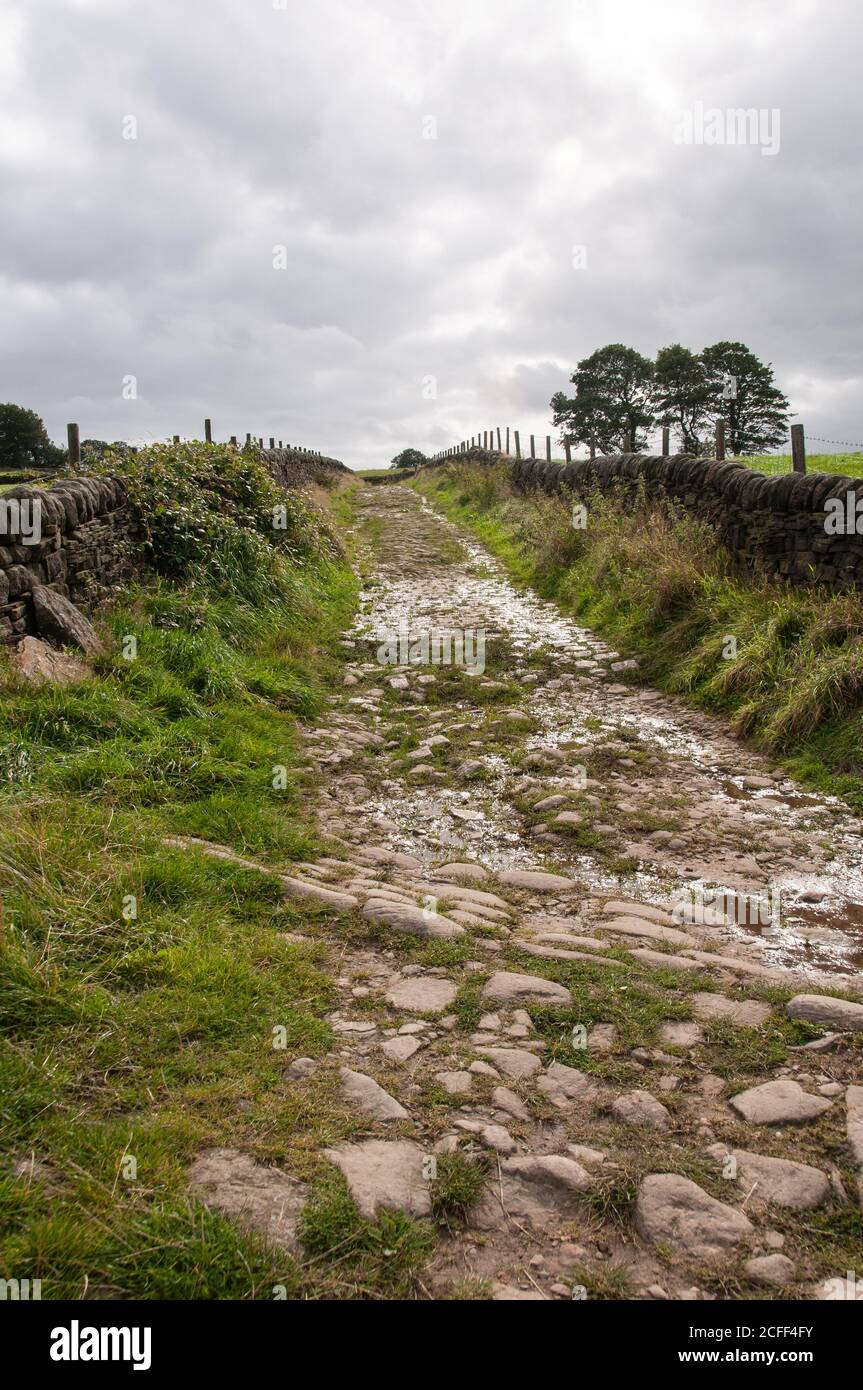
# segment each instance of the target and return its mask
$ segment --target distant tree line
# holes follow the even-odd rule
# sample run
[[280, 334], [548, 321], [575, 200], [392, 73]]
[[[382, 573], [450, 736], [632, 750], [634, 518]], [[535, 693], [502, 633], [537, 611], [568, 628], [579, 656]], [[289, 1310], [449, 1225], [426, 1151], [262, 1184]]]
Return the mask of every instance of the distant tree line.
[[760, 453], [788, 439], [789, 401], [774, 382], [772, 365], [763, 363], [741, 342], [715, 342], [697, 354], [678, 343], [659, 350], [654, 362], [624, 344], [607, 344], [579, 362], [570, 380], [575, 388], [573, 396], [558, 391], [551, 400], [555, 424], [572, 445], [593, 443], [598, 453], [619, 453], [623, 436], [629, 436], [634, 452], [644, 452], [648, 431], [668, 425], [682, 453], [693, 455], [712, 453], [715, 421], [725, 420], [726, 451], [734, 455]]

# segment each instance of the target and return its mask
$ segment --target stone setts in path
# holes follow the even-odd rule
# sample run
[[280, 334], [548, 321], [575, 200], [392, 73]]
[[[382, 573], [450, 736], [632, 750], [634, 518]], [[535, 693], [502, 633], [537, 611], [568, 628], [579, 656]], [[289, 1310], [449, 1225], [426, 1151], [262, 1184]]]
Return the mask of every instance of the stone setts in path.
[[796, 1161], [756, 1154], [740, 1149], [727, 1150], [723, 1145], [715, 1145], [708, 1151], [722, 1166], [734, 1174], [733, 1180], [751, 1195], [747, 1200], [757, 1203], [769, 1203], [797, 1210], [807, 1210], [822, 1205], [831, 1198], [831, 1186], [828, 1176], [819, 1169]]
[[579, 1213], [579, 1198], [590, 1186], [592, 1180], [587, 1170], [571, 1158], [557, 1155], [512, 1158], [501, 1161], [499, 1183], [491, 1185], [478, 1207], [470, 1214], [469, 1225], [484, 1230], [496, 1230], [509, 1219], [518, 1219], [538, 1228], [559, 1226], [576, 1219]]
[[785, 1078], [781, 1078], [744, 1091], [731, 1098], [730, 1104], [748, 1123], [756, 1125], [790, 1123], [799, 1124], [815, 1120], [830, 1109], [832, 1102], [828, 1099], [811, 1095], [805, 1091], [798, 1082]]
[[555, 1005], [566, 1006], [571, 1005], [571, 994], [568, 988], [540, 977], [509, 972], [495, 972], [483, 987], [483, 995], [485, 999], [503, 1003], [532, 1000]]
[[414, 977], [400, 980], [386, 991], [386, 999], [395, 1009], [418, 1013], [438, 1013], [449, 1007], [457, 995], [457, 988], [451, 981], [432, 977]]
[[637, 1196], [635, 1216], [636, 1229], [643, 1238], [655, 1245], [665, 1245], [696, 1262], [717, 1263], [731, 1258], [742, 1244], [751, 1242], [755, 1233], [749, 1219], [739, 1210], [712, 1197], [689, 1179], [675, 1174], [651, 1175], [643, 1179]]
[[[778, 964], [782, 943], [729, 929], [724, 913], [679, 911], [692, 881], [758, 888], [789, 875], [830, 873], [813, 831], [811, 864], [795, 860], [801, 818], [813, 811], [781, 800], [789, 779], [725, 735], [717, 722], [633, 684], [619, 689], [607, 676], [614, 657], [597, 638], [495, 575], [492, 560], [452, 557], [452, 532], [403, 488], [387, 486], [367, 497], [379, 566], [349, 644], [350, 680], [330, 702], [330, 716], [308, 732], [308, 771], [327, 854], [299, 865], [257, 865], [227, 848], [185, 838], [172, 844], [276, 875], [309, 922], [279, 935], [282, 951], [313, 948], [334, 989], [319, 1057], [294, 1059], [281, 1083], [308, 1098], [310, 1116], [331, 1098], [333, 1126], [316, 1159], [341, 1171], [360, 1217], [374, 1222], [387, 1210], [438, 1223], [437, 1249], [421, 1273], [423, 1296], [444, 1297], [471, 1272], [485, 1297], [506, 1302], [569, 1298], [586, 1271], [618, 1271], [628, 1298], [725, 1298], [726, 1286], [754, 1297], [830, 1298], [793, 1221], [863, 1198], [863, 1085], [853, 1070], [853, 1035], [863, 1027], [863, 1003], [815, 991], [855, 992], [861, 981], [798, 975]], [[194, 1191], [207, 1205], [294, 1252], [308, 1190], [286, 1171], [228, 1148], [202, 1154], [189, 1172]], [[445, 629], [472, 623], [512, 640], [505, 665], [479, 683], [413, 667], [381, 668], [365, 638], [409, 615]], [[777, 1015], [830, 1032], [777, 1057]], [[632, 1207], [607, 1218], [604, 1193], [638, 1175]], [[440, 1215], [452, 1174], [470, 1199]], [[647, 881], [669, 885], [662, 902], [639, 901]], [[748, 997], [781, 983], [788, 1004]], [[740, 1075], [726, 1064], [739, 1042]], [[813, 810], [837, 827], [826, 802]]]
[[276, 1168], [260, 1164], [251, 1157], [231, 1148], [217, 1148], [203, 1152], [191, 1165], [188, 1176], [192, 1191], [206, 1206], [277, 1246], [299, 1254], [297, 1229], [308, 1194], [307, 1186]]
[[458, 924], [430, 910], [399, 903], [381, 897], [368, 899], [362, 908], [362, 915], [368, 919], [383, 922], [393, 930], [421, 937], [448, 938], [463, 935], [464, 929]]
[[427, 1216], [431, 1210], [430, 1187], [426, 1172], [428, 1154], [413, 1141], [399, 1141], [369, 1140], [354, 1144], [345, 1144], [324, 1151], [324, 1155], [341, 1170], [345, 1177], [352, 1197], [360, 1214], [373, 1221], [381, 1209], [401, 1211], [417, 1217]]
[[863, 1004], [826, 996], [811, 994], [800, 994], [791, 999], [785, 1007], [788, 1017], [837, 1030], [863, 1031]]
[[703, 1019], [725, 1018], [736, 1025], [750, 1027], [761, 1027], [769, 1017], [772, 1011], [771, 1005], [762, 1001], [730, 999], [720, 994], [696, 992], [689, 998], [696, 1018]]
[[347, 1104], [360, 1110], [376, 1119], [385, 1120], [408, 1118], [408, 1112], [371, 1077], [343, 1066], [340, 1072], [342, 1083], [342, 1093]]

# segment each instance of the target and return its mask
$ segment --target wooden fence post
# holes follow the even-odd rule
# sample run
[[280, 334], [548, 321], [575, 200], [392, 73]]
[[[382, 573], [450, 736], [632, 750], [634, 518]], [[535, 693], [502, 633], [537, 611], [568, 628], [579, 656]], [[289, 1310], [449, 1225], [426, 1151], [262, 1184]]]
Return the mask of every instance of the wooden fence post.
[[506, 427], [506, 440], [505, 451], [508, 456], [510, 452], [510, 427]]
[[668, 426], [664, 426], [662, 430], [662, 457], [668, 457], [670, 453], [670, 430]]
[[804, 426], [800, 424], [791, 426], [792, 469], [796, 472], [806, 474], [806, 459]]
[[77, 423], [69, 423], [67, 426], [67, 441], [70, 466], [80, 466], [80, 448], [79, 427]]
[[246, 445], [247, 447], [251, 445], [251, 436], [250, 432], [247, 432], [246, 437]]
[[719, 418], [715, 423], [715, 456], [717, 460], [724, 461], [725, 457], [725, 421]]
[[632, 442], [630, 434], [628, 432], [623, 435], [622, 446], [622, 453], [627, 454], [632, 452]]
[[212, 434], [211, 421], [208, 417], [204, 422], [205, 428], [205, 442], [210, 443], [212, 442]]
[[551, 462], [551, 440], [550, 436], [546, 436], [546, 458], [547, 462]]
[[270, 437], [269, 442], [269, 447], [271, 450], [275, 448], [275, 441], [274, 437]]
[[535, 438], [533, 434], [530, 434], [530, 453], [531, 459], [535, 459], [536, 456], [535, 451]]
[[180, 437], [177, 433], [173, 437], [173, 443], [177, 446], [180, 442]]
[[571, 448], [569, 436], [564, 436], [564, 446], [566, 461], [568, 465], [571, 461]]
[[518, 460], [521, 456], [520, 445], [520, 440], [519, 431], [515, 429], [514, 434], [515, 453]]
[[501, 431], [500, 427], [497, 427], [497, 450], [500, 454], [501, 450]]
[[238, 441], [236, 435], [231, 435], [230, 440], [231, 445], [235, 450], [238, 446]]

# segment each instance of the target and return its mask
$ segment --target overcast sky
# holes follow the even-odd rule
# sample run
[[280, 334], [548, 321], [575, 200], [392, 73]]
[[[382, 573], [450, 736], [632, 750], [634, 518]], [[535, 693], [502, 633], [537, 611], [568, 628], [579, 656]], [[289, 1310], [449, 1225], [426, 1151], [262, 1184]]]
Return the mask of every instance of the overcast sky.
[[[739, 339], [770, 361], [809, 437], [863, 443], [861, 339], [861, 4], [854, 0], [311, 0], [0, 0], [0, 275], [0, 396], [37, 410], [58, 442], [73, 419], [85, 437], [141, 439], [200, 434], [207, 414], [219, 439], [250, 431], [321, 449], [356, 467], [383, 466], [407, 444], [430, 452], [493, 425], [550, 433], [549, 401], [585, 354], [618, 340], [652, 356], [661, 345]], [[762, 153], [763, 145], [681, 143], [680, 114], [748, 106], [780, 113], [778, 153]], [[137, 398], [123, 399], [128, 377], [136, 378]]]

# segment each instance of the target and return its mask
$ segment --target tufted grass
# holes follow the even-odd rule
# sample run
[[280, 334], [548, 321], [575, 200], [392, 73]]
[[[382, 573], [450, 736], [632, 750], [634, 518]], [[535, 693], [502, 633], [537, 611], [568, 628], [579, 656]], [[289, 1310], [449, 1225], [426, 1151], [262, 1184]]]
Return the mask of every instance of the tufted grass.
[[[321, 709], [341, 670], [338, 636], [354, 609], [356, 580], [335, 551], [323, 547], [275, 559], [267, 576], [230, 588], [221, 581], [161, 581], [126, 592], [100, 621], [108, 650], [86, 682], [66, 689], [24, 687], [0, 665], [0, 1278], [41, 1278], [43, 1298], [272, 1298], [278, 1285], [290, 1296], [328, 1296], [337, 1288], [405, 1288], [411, 1253], [391, 1263], [354, 1212], [354, 1234], [363, 1254], [344, 1263], [325, 1255], [303, 1269], [202, 1208], [188, 1193], [185, 1169], [202, 1147], [231, 1144], [262, 1160], [308, 1170], [312, 1136], [341, 1137], [346, 1121], [315, 1095], [284, 1084], [285, 1058], [325, 1053], [330, 1044], [331, 984], [319, 966], [320, 948], [290, 944], [282, 935], [320, 917], [321, 909], [282, 902], [276, 878], [167, 846], [164, 837], [189, 834], [218, 841], [278, 869], [289, 859], [316, 853], [317, 838], [302, 809], [298, 728]], [[285, 1028], [287, 1055], [272, 1046], [275, 1026]], [[277, 765], [287, 770], [287, 789], [272, 787]], [[121, 1161], [131, 1153], [138, 1175], [127, 1180]], [[408, 1233], [393, 1232], [394, 1244], [414, 1248]], [[138, 643], [134, 660], [122, 655], [130, 637]]]
[[[820, 790], [843, 796], [857, 811], [863, 810], [863, 606], [859, 593], [830, 594], [816, 589], [792, 589], [777, 582], [742, 579], [734, 573], [706, 524], [658, 506], [627, 507], [610, 495], [592, 498], [587, 530], [573, 529], [570, 503], [551, 496], [516, 497], [509, 488], [506, 469], [470, 466], [431, 470], [415, 484], [433, 501], [468, 526], [501, 558], [517, 582], [529, 584], [622, 650], [639, 658], [641, 675], [653, 685], [685, 696], [706, 708], [726, 715], [737, 732], [784, 762], [791, 772]], [[736, 658], [725, 657], [729, 636], [736, 640]]]

